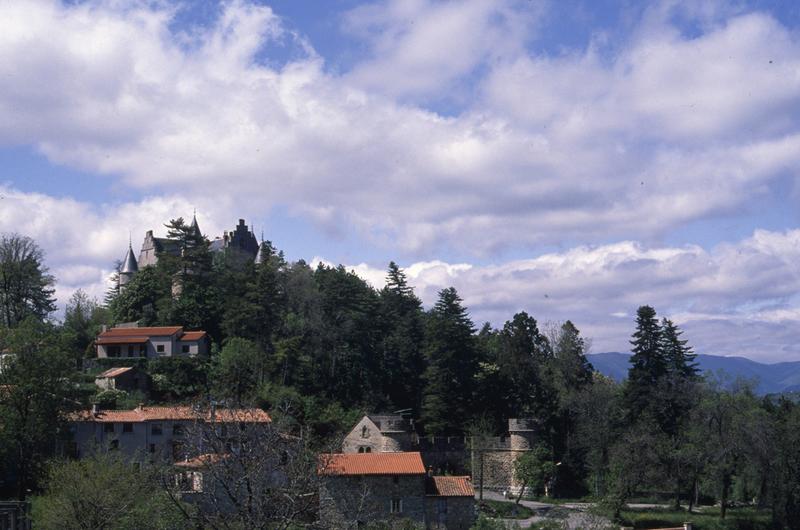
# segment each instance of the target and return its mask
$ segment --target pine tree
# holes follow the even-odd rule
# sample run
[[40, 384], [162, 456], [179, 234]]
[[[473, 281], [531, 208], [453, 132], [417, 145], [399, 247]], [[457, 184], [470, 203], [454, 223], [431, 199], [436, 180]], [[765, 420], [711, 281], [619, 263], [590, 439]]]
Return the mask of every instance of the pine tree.
[[31, 238], [14, 234], [0, 236], [0, 326], [15, 327], [30, 316], [42, 321], [51, 313], [56, 310], [53, 285], [55, 280], [43, 263], [43, 252]]
[[386, 286], [380, 291], [382, 339], [380, 345], [382, 360], [383, 392], [392, 408], [412, 408], [418, 413], [422, 397], [422, 388], [420, 376], [424, 369], [424, 356], [423, 351], [424, 330], [422, 318], [422, 303], [407, 282], [406, 274], [392, 261], [387, 272]]
[[637, 418], [644, 412], [653, 413], [659, 399], [655, 392], [657, 384], [667, 373], [667, 367], [661, 347], [661, 328], [654, 309], [649, 306], [641, 306], [637, 311], [636, 330], [631, 341], [633, 354], [630, 360], [631, 366], [628, 373], [628, 380], [625, 397], [629, 415], [633, 418]]
[[695, 361], [696, 356], [688, 345], [688, 341], [680, 338], [683, 332], [670, 320], [664, 317], [661, 327], [661, 347], [667, 367], [669, 373], [678, 377], [691, 379], [696, 377], [698, 372], [697, 365]]
[[424, 375], [425, 385], [421, 417], [426, 431], [431, 434], [459, 433], [471, 415], [473, 382], [478, 371], [478, 359], [473, 324], [468, 315], [456, 290], [451, 287], [439, 291], [439, 299], [430, 313], [427, 325], [425, 354], [428, 365]]

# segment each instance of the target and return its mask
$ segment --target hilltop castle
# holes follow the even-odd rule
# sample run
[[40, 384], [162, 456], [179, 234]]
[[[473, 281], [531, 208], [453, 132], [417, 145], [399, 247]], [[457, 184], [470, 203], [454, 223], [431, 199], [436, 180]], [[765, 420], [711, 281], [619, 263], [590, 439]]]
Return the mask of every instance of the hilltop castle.
[[[147, 230], [137, 260], [130, 241], [128, 250], [118, 272], [118, 288], [124, 288], [138, 271], [139, 267], [154, 266], [158, 262], [159, 256], [166, 255], [180, 256], [180, 249], [176, 240], [164, 237], [155, 237], [152, 230]], [[239, 219], [238, 224], [231, 232], [225, 231], [222, 237], [215, 237], [210, 243], [209, 249], [213, 253], [226, 252], [232, 252], [244, 259], [260, 262], [260, 245], [254, 233], [249, 228], [243, 219]], [[189, 228], [197, 234], [202, 236], [196, 217], [194, 215]]]

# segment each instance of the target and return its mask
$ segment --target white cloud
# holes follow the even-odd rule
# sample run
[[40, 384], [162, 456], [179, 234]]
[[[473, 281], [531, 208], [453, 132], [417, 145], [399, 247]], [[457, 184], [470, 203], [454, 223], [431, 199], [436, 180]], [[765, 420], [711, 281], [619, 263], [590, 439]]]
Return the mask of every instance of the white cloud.
[[[693, 245], [678, 247], [646, 247], [633, 241], [592, 247], [585, 246], [533, 258], [486, 266], [462, 264], [455, 265], [440, 261], [409, 264], [405, 270], [410, 282], [428, 307], [434, 305], [439, 290], [452, 285], [458, 289], [477, 324], [487, 320], [499, 327], [517, 311], [526, 310], [541, 322], [571, 320], [593, 341], [594, 351], [629, 351], [628, 339], [633, 331], [636, 308], [645, 304], [654, 306], [661, 316], [668, 316], [686, 330], [686, 337], [698, 352], [721, 355], [742, 355], [761, 361], [800, 360], [800, 275], [795, 264], [800, 260], [800, 230], [773, 232], [758, 230], [750, 237], [736, 243], [720, 245], [709, 251]], [[374, 284], [384, 271], [362, 265], [352, 268]]]
[[[65, 6], [55, 1], [3, 2], [0, 12], [0, 143], [34, 145], [54, 161], [117, 178], [148, 193], [199, 197], [218, 196], [250, 212], [281, 205], [338, 230], [357, 230], [370, 241], [430, 259], [446, 249], [485, 255], [500, 249], [572, 240], [591, 242], [625, 238], [654, 240], [686, 222], [728, 213], [770, 192], [769, 184], [786, 175], [797, 178], [800, 136], [795, 115], [800, 96], [800, 45], [795, 34], [765, 14], [747, 14], [708, 24], [701, 35], [689, 38], [659, 19], [660, 29], [638, 34], [610, 60], [595, 46], [558, 56], [532, 53], [523, 48], [540, 14], [529, 12], [529, 2], [383, 2], [349, 13], [347, 26], [361, 35], [374, 54], [340, 75], [327, 72], [324, 61], [301, 36], [288, 32], [271, 10], [241, 1], [227, 3], [216, 23], [179, 34], [170, 30], [171, 11], [141, 3], [123, 8], [110, 1]], [[462, 114], [446, 118], [415, 103], [443, 90], [459, 91], [473, 82], [482, 89], [465, 93]], [[265, 43], [293, 42], [301, 57], [282, 64], [255, 60]], [[392, 85], [404, 102], [392, 100]]]

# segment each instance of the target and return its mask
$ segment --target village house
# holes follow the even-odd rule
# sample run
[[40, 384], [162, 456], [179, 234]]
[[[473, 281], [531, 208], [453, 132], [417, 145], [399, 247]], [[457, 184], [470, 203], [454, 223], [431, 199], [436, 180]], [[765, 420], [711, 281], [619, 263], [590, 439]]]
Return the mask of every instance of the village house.
[[475, 493], [470, 477], [466, 476], [429, 476], [426, 483], [426, 528], [432, 529], [465, 530], [469, 529], [474, 521], [474, 509]]
[[322, 454], [319, 459], [320, 489], [319, 495], [320, 519], [329, 528], [349, 528], [375, 522], [397, 522], [405, 520], [431, 528], [442, 529], [468, 529], [474, 520], [474, 494], [469, 477], [434, 477], [426, 471], [419, 452], [362, 452], [341, 454]]
[[69, 453], [79, 458], [98, 450], [118, 450], [133, 461], [150, 461], [173, 462], [196, 457], [197, 444], [187, 444], [187, 434], [199, 423], [217, 424], [223, 432], [231, 424], [250, 424], [267, 425], [271, 423], [269, 414], [260, 409], [215, 409], [204, 411], [186, 406], [158, 406], [146, 407], [141, 405], [131, 410], [100, 410], [96, 408], [72, 414], [69, 420], [72, 443]]
[[148, 392], [149, 386], [149, 376], [134, 366], [132, 367], [113, 367], [99, 374], [95, 378], [95, 383], [98, 388], [105, 390], [117, 390], [129, 392], [136, 391]]
[[147, 358], [180, 356], [189, 357], [208, 354], [209, 340], [206, 331], [186, 331], [180, 326], [154, 327], [140, 327], [135, 326], [120, 326], [105, 330], [98, 335], [95, 344], [98, 358], [141, 357]]

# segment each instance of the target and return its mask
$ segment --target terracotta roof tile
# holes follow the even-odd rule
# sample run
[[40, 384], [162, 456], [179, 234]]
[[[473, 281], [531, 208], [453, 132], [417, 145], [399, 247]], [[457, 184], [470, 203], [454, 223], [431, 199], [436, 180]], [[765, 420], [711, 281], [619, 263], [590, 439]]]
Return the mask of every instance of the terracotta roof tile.
[[143, 344], [148, 341], [148, 337], [136, 337], [124, 336], [120, 337], [114, 336], [109, 336], [103, 337], [101, 336], [96, 339], [95, 343], [100, 345], [111, 344]]
[[179, 340], [184, 341], [195, 341], [203, 338], [208, 334], [204, 331], [190, 331], [183, 333]]
[[260, 409], [217, 409], [212, 420], [209, 411], [196, 411], [192, 407], [182, 406], [169, 407], [163, 406], [156, 406], [152, 407], [140, 407], [130, 410], [102, 410], [94, 415], [91, 410], [76, 412], [70, 416], [70, 421], [81, 421], [106, 423], [111, 422], [126, 422], [134, 423], [148, 421], [191, 420], [198, 420], [219, 422], [270, 423], [271, 419], [268, 413]]
[[319, 462], [318, 473], [325, 475], [424, 475], [426, 471], [419, 452], [403, 452], [401, 453], [360, 453], [338, 454], [323, 454], [319, 456]]
[[124, 373], [133, 369], [133, 367], [113, 367], [96, 376], [96, 378], [111, 378], [116, 377]]
[[426, 495], [453, 497], [474, 497], [474, 489], [469, 476], [434, 476], [428, 478], [426, 485]]
[[218, 462], [230, 456], [229, 454], [210, 453], [206, 453], [184, 461], [176, 462], [173, 466], [184, 468], [196, 469], [204, 467], [207, 465]]
[[180, 332], [183, 328], [180, 326], [167, 326], [163, 327], [141, 327], [119, 328], [112, 328], [104, 332], [99, 335], [100, 338], [111, 337], [139, 337], [162, 336], [169, 336]]

